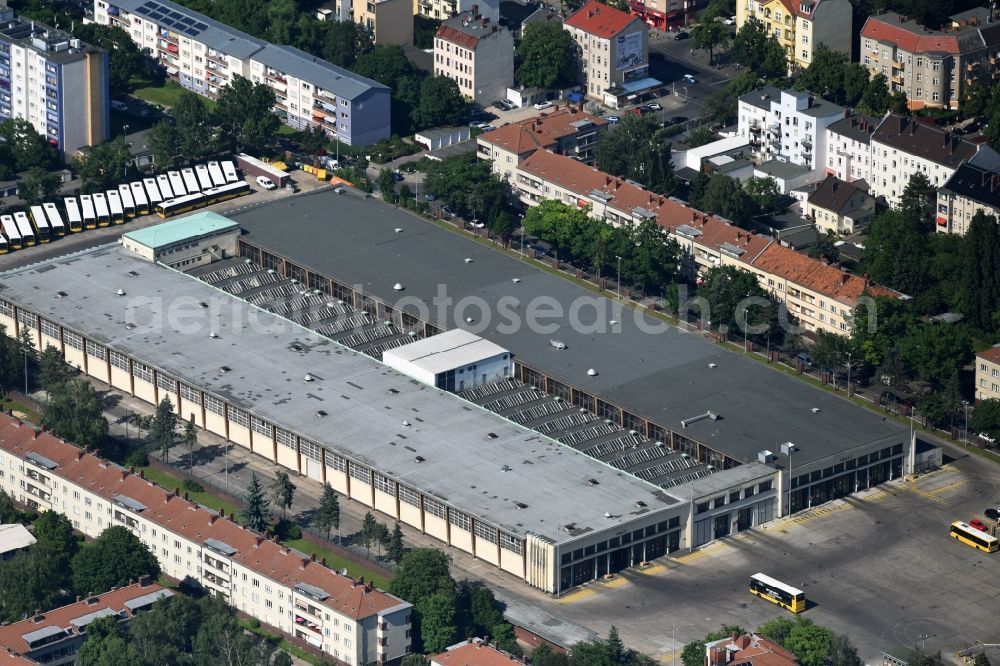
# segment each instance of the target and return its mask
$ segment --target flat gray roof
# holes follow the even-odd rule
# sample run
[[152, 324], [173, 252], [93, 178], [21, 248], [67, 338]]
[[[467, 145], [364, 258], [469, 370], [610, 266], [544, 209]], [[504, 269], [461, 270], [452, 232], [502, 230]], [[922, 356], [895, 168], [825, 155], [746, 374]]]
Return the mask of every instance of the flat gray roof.
[[[187, 275], [144, 260], [116, 245], [106, 245], [0, 274], [0, 296], [227, 401], [303, 438], [317, 443], [514, 534], [537, 533], [559, 544], [586, 532], [617, 528], [682, 503], [657, 487], [447, 393], [402, 376], [382, 364]], [[338, 195], [332, 199], [309, 199], [313, 202], [337, 203]], [[575, 522], [572, 535], [562, 527]]]
[[286, 45], [279, 46], [268, 44], [252, 55], [252, 59], [280, 72], [304, 80], [346, 99], [355, 99], [362, 96], [372, 90], [388, 90], [387, 86], [334, 65], [294, 47]]
[[783, 179], [796, 177], [810, 172], [806, 167], [790, 162], [773, 159], [759, 164], [755, 168], [764, 173]]
[[698, 498], [725, 491], [735, 486], [776, 473], [774, 468], [756, 461], [728, 469], [719, 471], [707, 476], [695, 480], [676, 489], [679, 494], [692, 496]]
[[268, 43], [174, 2], [170, 0], [111, 0], [110, 5], [141, 16], [150, 21], [203, 43], [209, 47], [239, 59], [245, 59]]
[[[314, 271], [363, 288], [364, 292], [413, 313], [415, 304], [423, 304], [432, 323], [443, 329], [463, 327], [511, 351], [517, 360], [745, 462], [757, 460], [757, 453], [789, 440], [801, 446], [795, 457], [795, 467], [883, 439], [901, 443], [906, 434], [903, 428], [871, 412], [723, 348], [698, 335], [689, 334], [631, 310], [617, 313], [613, 302], [579, 286], [412, 215], [352, 191], [338, 196], [331, 190], [322, 190], [229, 214], [248, 234], [245, 238]], [[563, 315], [542, 320], [552, 331], [506, 326], [505, 312], [522, 320], [534, 296], [562, 308]], [[467, 297], [478, 297], [490, 307], [488, 326], [477, 307], [456, 313], [455, 305]], [[574, 302], [580, 305], [579, 320], [597, 331], [570, 326], [569, 311]], [[440, 308], [431, 301], [442, 284], [453, 303]], [[721, 415], [719, 420], [704, 419], [683, 429], [680, 421], [709, 412]], [[518, 302], [518, 307], [497, 308], [501, 298]], [[566, 344], [565, 350], [552, 346], [553, 338]], [[392, 289], [398, 281], [405, 290]], [[595, 307], [604, 311], [595, 317]]]

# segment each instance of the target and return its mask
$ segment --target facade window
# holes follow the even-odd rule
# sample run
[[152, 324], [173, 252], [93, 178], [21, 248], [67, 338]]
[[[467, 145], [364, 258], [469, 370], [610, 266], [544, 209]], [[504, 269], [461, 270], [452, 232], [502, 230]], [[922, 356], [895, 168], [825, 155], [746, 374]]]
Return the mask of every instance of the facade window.
[[13, 319], [14, 313], [14, 308], [12, 304], [8, 302], [0, 300], [0, 314]]
[[398, 494], [400, 501], [418, 507], [420, 506], [420, 494], [416, 491], [403, 485], [398, 485]]
[[63, 340], [65, 345], [80, 350], [84, 348], [82, 336], [69, 331], [64, 331]]
[[275, 438], [277, 443], [290, 449], [295, 450], [296, 448], [296, 438], [293, 434], [279, 428], [275, 428]]
[[325, 464], [329, 467], [337, 471], [342, 472], [346, 471], [347, 462], [345, 458], [329, 451], [327, 451]]
[[251, 416], [250, 421], [252, 431], [267, 437], [272, 437], [272, 426], [265, 421], [255, 416]]
[[87, 354], [96, 358], [103, 360], [107, 360], [107, 349], [101, 345], [86, 339], [85, 345]]
[[157, 376], [157, 386], [161, 389], [169, 392], [176, 393], [177, 391], [177, 385], [175, 380], [166, 375], [158, 373]]
[[470, 532], [472, 531], [472, 520], [469, 515], [457, 510], [452, 509], [448, 511], [449, 517], [449, 523], [465, 531]]
[[195, 403], [199, 405], [201, 404], [201, 393], [193, 388], [181, 382], [179, 389], [180, 393], [180, 397], [184, 400]]
[[128, 359], [125, 355], [115, 351], [110, 351], [110, 361], [112, 366], [121, 370], [128, 372], [129, 370], [129, 363]]
[[351, 462], [349, 472], [351, 477], [368, 484], [372, 484], [372, 470], [369, 469], [361, 465]]
[[374, 480], [376, 489], [391, 496], [395, 496], [395, 482], [382, 474], [376, 473], [374, 475]]
[[445, 506], [439, 502], [425, 497], [424, 502], [424, 509], [427, 514], [443, 519], [445, 518]]
[[230, 407], [228, 411], [228, 416], [230, 421], [244, 427], [249, 427], [249, 417], [247, 412], [238, 408]]
[[207, 411], [221, 416], [225, 414], [223, 401], [210, 395], [204, 395], [204, 406]]
[[304, 439], [300, 439], [299, 444], [300, 453], [305, 456], [315, 461], [320, 462], [322, 459], [322, 451], [320, 445]]
[[57, 340], [60, 338], [60, 331], [59, 326], [45, 319], [40, 319], [40, 327], [42, 334]]

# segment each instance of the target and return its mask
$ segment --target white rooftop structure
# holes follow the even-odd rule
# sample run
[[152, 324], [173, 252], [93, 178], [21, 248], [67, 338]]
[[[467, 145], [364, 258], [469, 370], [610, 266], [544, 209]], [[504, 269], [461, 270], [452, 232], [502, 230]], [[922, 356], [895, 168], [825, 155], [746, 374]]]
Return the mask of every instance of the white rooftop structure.
[[0, 525], [0, 559], [5, 559], [13, 554], [17, 551], [28, 547], [38, 542], [28, 529], [22, 524], [14, 523], [16, 524], [4, 524]]
[[437, 374], [464, 365], [468, 365], [506, 354], [509, 358], [509, 352], [500, 346], [463, 329], [453, 329], [385, 352], [384, 357], [392, 356], [427, 371]]

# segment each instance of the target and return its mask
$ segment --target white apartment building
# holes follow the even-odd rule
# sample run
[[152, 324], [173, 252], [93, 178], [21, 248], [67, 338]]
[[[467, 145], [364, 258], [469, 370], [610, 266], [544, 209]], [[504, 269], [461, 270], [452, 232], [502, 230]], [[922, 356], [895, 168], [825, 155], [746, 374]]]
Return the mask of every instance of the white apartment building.
[[445, 20], [436, 32], [434, 40], [434, 75], [453, 79], [464, 96], [478, 104], [487, 106], [495, 100], [505, 98], [507, 88], [513, 85], [514, 69], [514, 40], [510, 31], [478, 13], [477, 8]]
[[385, 663], [410, 653], [411, 605], [368, 584], [339, 574], [300, 552], [282, 546], [180, 496], [177, 490], [167, 491], [142, 477], [8, 416], [0, 414], [0, 487], [21, 503], [35, 509], [57, 511], [71, 520], [74, 528], [92, 539], [114, 524], [128, 527], [156, 556], [165, 576], [199, 586], [253, 617], [347, 664]]
[[447, 19], [463, 13], [470, 12], [475, 13], [490, 19], [494, 23], [498, 23], [500, 16], [500, 0], [413, 0], [413, 14], [439, 20]]
[[871, 163], [870, 148], [871, 136], [880, 121], [862, 114], [855, 114], [830, 124], [826, 130], [827, 155], [825, 169], [827, 174], [832, 175], [844, 182], [863, 180], [869, 182], [871, 178]]
[[103, 50], [84, 43], [66, 33], [18, 17], [0, 1], [0, 119], [17, 118], [26, 120], [57, 149], [64, 158], [74, 155], [81, 147], [102, 144], [110, 136], [108, 73], [108, 54]]
[[847, 111], [842, 107], [828, 102], [807, 92], [793, 91], [783, 91], [773, 86], [766, 86], [738, 98], [738, 135], [748, 139], [759, 161], [777, 160], [800, 166], [819, 175], [827, 161], [828, 146], [826, 128], [845, 117]]
[[977, 402], [989, 399], [1000, 400], [1000, 345], [996, 345], [988, 349], [978, 353], [976, 357], [975, 398]]
[[985, 169], [1000, 170], [1000, 155], [986, 144], [973, 142], [960, 135], [951, 133], [930, 123], [891, 113], [881, 123], [871, 137], [871, 168], [870, 193], [876, 197], [884, 197], [890, 206], [896, 207], [911, 176], [919, 171], [925, 174], [932, 185], [939, 187], [945, 185], [962, 163], [969, 161]]
[[1000, 175], [997, 171], [981, 168], [971, 163], [966, 163], [959, 166], [955, 172], [937, 192], [936, 230], [941, 233], [954, 233], [963, 235], [967, 232], [973, 218], [979, 210], [1000, 220]]
[[591, 0], [566, 19], [563, 25], [571, 34], [577, 45], [578, 51], [577, 55], [585, 92], [588, 97], [605, 101], [605, 92], [625, 85], [630, 82], [640, 82], [647, 77], [648, 69], [648, 52], [649, 28], [641, 19], [597, 1]]
[[276, 46], [248, 35], [168, 0], [95, 0], [95, 23], [122, 27], [145, 53], [163, 65], [168, 75], [182, 86], [212, 99], [237, 75], [272, 87], [276, 96], [275, 112], [285, 123], [294, 128], [322, 127], [330, 136], [350, 145], [370, 145], [391, 135], [389, 88], [289, 46]]

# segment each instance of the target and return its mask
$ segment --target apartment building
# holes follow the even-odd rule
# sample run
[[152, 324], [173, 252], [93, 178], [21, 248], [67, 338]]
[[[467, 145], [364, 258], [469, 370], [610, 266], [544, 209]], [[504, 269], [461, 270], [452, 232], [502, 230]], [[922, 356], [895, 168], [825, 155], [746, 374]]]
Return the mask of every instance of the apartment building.
[[639, 18], [652, 28], [661, 30], [665, 30], [672, 24], [686, 25], [688, 14], [694, 11], [698, 6], [698, 0], [629, 0], [628, 6], [632, 15]]
[[737, 30], [741, 29], [750, 18], [755, 18], [763, 24], [768, 35], [773, 36], [786, 51], [789, 68], [806, 68], [811, 64], [816, 47], [822, 43], [832, 50], [839, 51], [850, 57], [852, 53], [852, 6], [848, 0], [737, 0], [736, 6]]
[[514, 84], [514, 42], [512, 34], [494, 20], [479, 14], [477, 4], [472, 9], [444, 21], [436, 32], [434, 40], [434, 74], [454, 79], [463, 95], [477, 104], [485, 106], [492, 104], [494, 100], [506, 98], [506, 89]]
[[15, 118], [26, 120], [57, 149], [63, 159], [71, 157], [84, 147], [98, 145], [107, 140], [110, 135], [108, 72], [108, 54], [103, 50], [84, 43], [65, 32], [19, 18], [0, 1], [0, 120]]
[[591, 0], [564, 20], [564, 28], [569, 31], [577, 45], [577, 56], [585, 92], [588, 97], [604, 101], [605, 92], [623, 86], [629, 82], [637, 82], [647, 77], [649, 28], [641, 19], [597, 1]]
[[995, 345], [990, 349], [977, 353], [976, 358], [975, 393], [976, 402], [991, 399], [1000, 399], [1000, 345]]
[[863, 180], [850, 183], [841, 180], [829, 174], [809, 196], [805, 207], [807, 218], [812, 220], [821, 233], [829, 232], [838, 235], [852, 234], [872, 221], [875, 215], [875, 200], [867, 191], [867, 185]]
[[443, 652], [429, 657], [431, 666], [524, 666], [524, 661], [513, 657], [478, 638], [472, 638], [449, 647]]
[[682, 268], [693, 277], [715, 266], [732, 265], [755, 274], [763, 287], [785, 304], [806, 330], [849, 335], [856, 306], [865, 305], [864, 296], [875, 295], [901, 297], [898, 293], [799, 253], [772, 240], [744, 230], [726, 220], [691, 209], [682, 201], [646, 191], [636, 184], [616, 178], [564, 156], [545, 151], [537, 151], [524, 160], [518, 168], [512, 185], [523, 203], [532, 207], [545, 200], [556, 200], [581, 209], [588, 208], [590, 215], [616, 225], [637, 224], [644, 220], [655, 220], [681, 248]]
[[369, 145], [390, 136], [390, 92], [387, 87], [289, 46], [271, 45], [168, 0], [95, 0], [95, 23], [122, 27], [140, 48], [165, 67], [168, 75], [182, 86], [212, 99], [237, 75], [269, 86], [276, 92], [275, 112], [283, 122], [297, 129], [320, 126], [330, 136], [350, 145]]
[[883, 197], [890, 206], [898, 205], [902, 193], [913, 174], [920, 172], [926, 175], [931, 184], [938, 187], [945, 185], [962, 163], [970, 161], [982, 168], [994, 170], [1000, 169], [1000, 155], [987, 144], [975, 141], [937, 127], [929, 119], [915, 119], [897, 114], [889, 114], [878, 126], [871, 138], [871, 169], [870, 192], [877, 197]]
[[751, 633], [740, 635], [735, 633], [731, 636], [705, 643], [704, 666], [798, 666], [798, 658], [778, 644], [761, 635]]
[[827, 127], [845, 118], [847, 113], [845, 108], [831, 103], [808, 92], [789, 90], [783, 91], [773, 86], [766, 86], [740, 97], [738, 101], [738, 135], [748, 140], [757, 159], [763, 162], [775, 160], [800, 166], [818, 176], [828, 161]]
[[437, 20], [447, 19], [470, 11], [489, 19], [494, 23], [498, 23], [500, 18], [500, 0], [413, 0], [413, 14]]
[[973, 217], [979, 210], [1000, 220], [1000, 173], [993, 169], [985, 169], [970, 163], [964, 163], [957, 168], [954, 173], [937, 192], [936, 230], [941, 233], [953, 233], [963, 235], [967, 232]]
[[826, 130], [827, 157], [826, 166], [826, 173], [846, 182], [862, 180], [870, 183], [871, 175], [871, 164], [870, 147], [871, 137], [880, 120], [862, 114], [855, 114], [830, 124]]
[[594, 151], [601, 132], [606, 131], [608, 124], [605, 119], [584, 112], [575, 106], [568, 105], [534, 117], [508, 124], [477, 136], [477, 156], [481, 159], [491, 161], [493, 172], [508, 182], [512, 181], [516, 169], [523, 159], [540, 149], [571, 157], [586, 164], [594, 163]]
[[411, 605], [368, 584], [339, 574], [300, 552], [282, 546], [186, 499], [178, 490], [167, 491], [142, 477], [8, 416], [0, 414], [0, 486], [16, 500], [35, 509], [57, 511], [69, 518], [75, 529], [92, 539], [113, 524], [127, 527], [157, 556], [162, 572], [173, 579], [195, 585], [266, 624], [304, 642], [330, 656], [350, 664], [382, 663], [405, 656], [410, 650]]
[[[146, 577], [137, 582], [99, 594], [92, 595], [65, 606], [36, 613], [32, 616], [18, 621], [0, 626], [0, 653], [19, 658], [26, 664], [45, 664], [49, 666], [70, 666], [76, 663], [76, 655], [86, 639], [87, 626], [97, 618], [114, 617], [120, 624], [127, 623], [139, 613], [150, 610], [159, 599], [172, 597], [174, 593]], [[0, 664], [7, 663], [0, 659]]]
[[888, 80], [891, 91], [905, 93], [911, 110], [928, 107], [958, 110], [965, 87], [974, 82], [993, 82], [998, 77], [998, 50], [1000, 46], [1000, 25], [991, 14], [993, 10], [980, 7], [950, 17], [948, 25], [943, 30], [928, 30], [914, 20], [891, 11], [867, 18], [861, 34], [861, 61], [873, 75], [881, 72]]
[[376, 45], [402, 45], [413, 44], [413, 4], [411, 0], [332, 0], [317, 10], [316, 16], [318, 20], [351, 21], [368, 29]]

